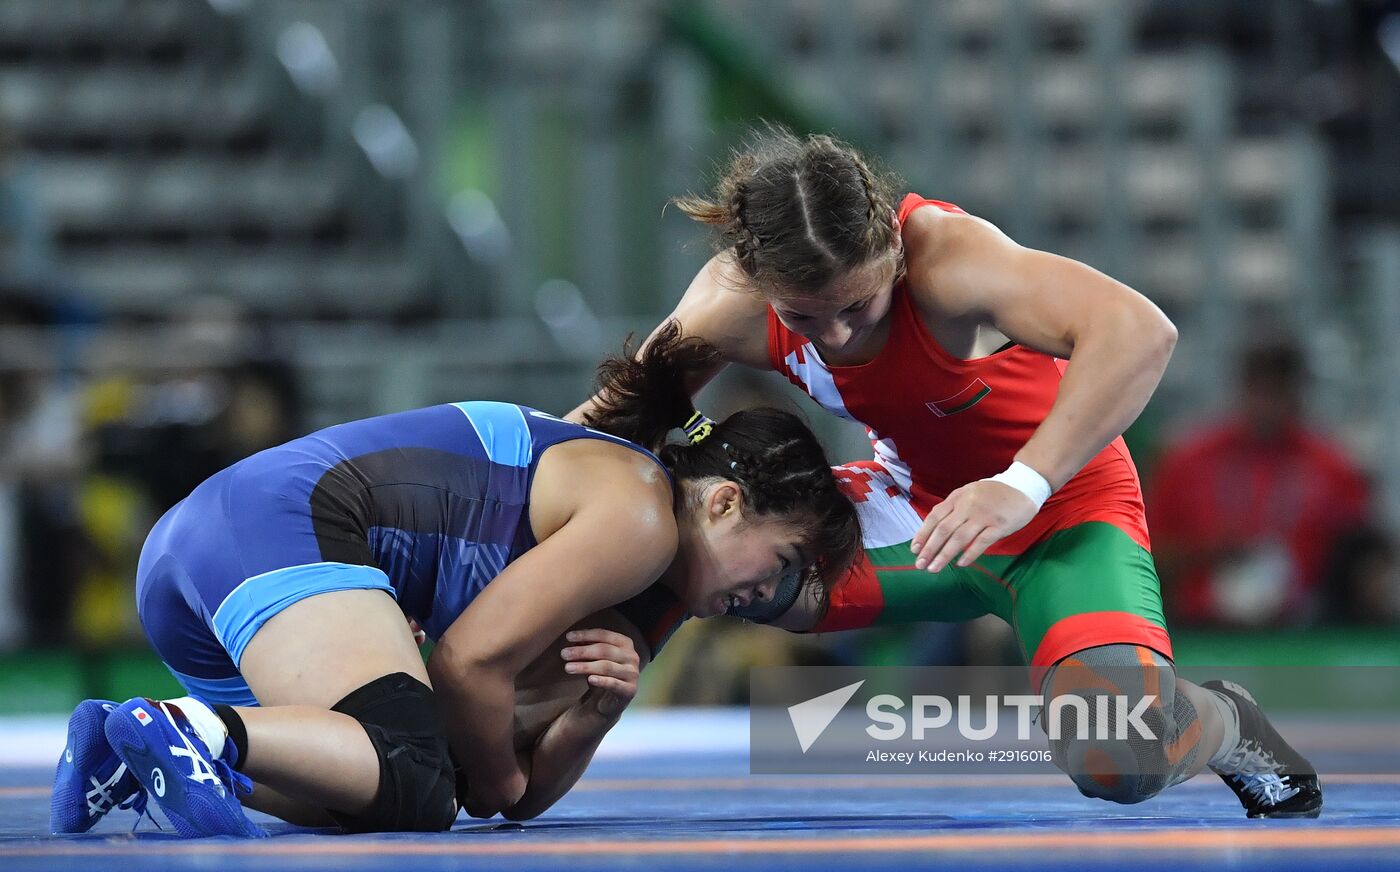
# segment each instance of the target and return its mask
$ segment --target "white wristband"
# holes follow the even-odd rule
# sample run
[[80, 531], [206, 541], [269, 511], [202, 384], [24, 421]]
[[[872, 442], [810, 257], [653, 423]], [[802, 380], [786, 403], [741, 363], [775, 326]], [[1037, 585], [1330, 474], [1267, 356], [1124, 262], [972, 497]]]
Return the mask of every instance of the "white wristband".
[[996, 481], [1009, 486], [1024, 494], [1033, 501], [1039, 511], [1051, 494], [1052, 490], [1047, 480], [1035, 470], [1022, 462], [1015, 461], [1004, 471], [986, 480]]

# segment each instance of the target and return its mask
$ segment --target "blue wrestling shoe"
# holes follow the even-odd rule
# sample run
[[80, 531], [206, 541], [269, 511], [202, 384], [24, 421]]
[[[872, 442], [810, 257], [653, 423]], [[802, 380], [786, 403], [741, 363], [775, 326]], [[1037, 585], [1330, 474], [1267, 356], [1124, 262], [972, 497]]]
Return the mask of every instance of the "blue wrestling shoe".
[[103, 729], [111, 747], [165, 813], [178, 833], [189, 838], [224, 835], [258, 838], [268, 835], [247, 818], [236, 794], [252, 792], [252, 780], [232, 769], [224, 759], [232, 755], [232, 742], [227, 740], [220, 756], [212, 758], [203, 741], [178, 705], [137, 697], [113, 709]]
[[88, 699], [79, 704], [69, 719], [65, 749], [57, 767], [51, 799], [50, 829], [53, 834], [85, 833], [113, 808], [134, 809], [140, 817], [146, 813], [147, 794], [107, 741], [103, 728], [116, 703], [106, 700]]

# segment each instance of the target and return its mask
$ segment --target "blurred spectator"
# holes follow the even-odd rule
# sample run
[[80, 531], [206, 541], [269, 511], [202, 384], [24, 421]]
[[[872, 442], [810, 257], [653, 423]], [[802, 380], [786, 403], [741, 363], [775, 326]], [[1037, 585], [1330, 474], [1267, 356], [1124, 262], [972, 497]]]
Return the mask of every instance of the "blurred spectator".
[[284, 360], [270, 358], [242, 362], [229, 375], [229, 391], [227, 401], [217, 421], [218, 449], [222, 457], [221, 468], [257, 452], [304, 435], [301, 419], [302, 402], [293, 367]]
[[[67, 638], [69, 607], [81, 545], [76, 538], [77, 527], [74, 485], [84, 460], [78, 420], [78, 390], [73, 380], [40, 365], [33, 367], [15, 347], [24, 344], [6, 342], [0, 360], [4, 388], [0, 388], [0, 499], [7, 532], [0, 532], [0, 545], [7, 570], [0, 577], [0, 601], [11, 615], [20, 615], [19, 626], [7, 625], [0, 632], [0, 643], [62, 644]], [[0, 293], [0, 332], [29, 331], [53, 326], [52, 311], [31, 294], [13, 287]]]
[[1369, 502], [1366, 481], [1339, 445], [1304, 424], [1301, 403], [1307, 368], [1300, 348], [1285, 341], [1255, 346], [1244, 355], [1236, 414], [1167, 450], [1147, 491], [1149, 524], [1167, 606], [1176, 624], [1219, 624], [1257, 626], [1303, 623], [1316, 615], [1318, 591], [1340, 537], [1366, 523]]
[[1327, 623], [1352, 626], [1388, 626], [1400, 623], [1400, 556], [1393, 541], [1378, 529], [1364, 528], [1344, 535], [1339, 541], [1322, 593], [1322, 620]]
[[214, 472], [246, 456], [300, 434], [299, 397], [290, 366], [267, 351], [269, 344], [238, 307], [190, 304], [159, 334], [170, 365], [136, 371], [105, 365], [97, 377], [56, 368], [51, 346], [57, 333], [53, 308], [31, 293], [0, 294], [0, 330], [18, 339], [0, 350], [0, 454], [0, 649], [21, 644], [98, 648], [139, 638], [132, 588], [139, 551], [153, 520]]
[[54, 376], [14, 374], [0, 431], [0, 452], [5, 455], [0, 467], [0, 488], [10, 503], [9, 510], [19, 536], [12, 553], [7, 556], [12, 574], [9, 600], [23, 617], [29, 643], [37, 644], [62, 644], [66, 639], [69, 604], [82, 548], [73, 489], [81, 461], [77, 429], [73, 425], [72, 392], [57, 385]]
[[74, 625], [79, 643], [96, 647], [138, 637], [133, 589], [137, 561], [146, 535], [156, 519], [208, 477], [240, 459], [299, 435], [297, 397], [288, 367], [278, 362], [239, 361], [227, 366], [174, 370], [143, 380], [118, 373], [88, 387], [87, 414], [96, 458], [83, 476], [77, 493], [84, 549], [73, 606]]

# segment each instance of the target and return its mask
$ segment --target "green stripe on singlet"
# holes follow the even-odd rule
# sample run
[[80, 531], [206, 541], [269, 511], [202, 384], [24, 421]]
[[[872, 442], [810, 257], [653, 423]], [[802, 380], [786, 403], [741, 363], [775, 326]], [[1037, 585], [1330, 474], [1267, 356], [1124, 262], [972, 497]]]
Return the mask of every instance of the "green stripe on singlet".
[[[977, 568], [950, 566], [936, 574], [916, 568], [908, 541], [865, 551], [880, 583], [884, 604], [877, 624], [893, 624], [923, 621], [962, 622], [991, 612], [1009, 611], [1009, 597], [999, 585], [995, 591], [980, 582], [986, 574]], [[994, 572], [1004, 568], [1013, 558], [1007, 557], [983, 557], [978, 563]]]
[[1151, 555], [1120, 529], [1105, 522], [1088, 522], [1055, 532], [1020, 555], [982, 557], [971, 567], [950, 566], [935, 575], [915, 568], [908, 541], [865, 551], [876, 572], [885, 603], [877, 622], [882, 625], [924, 621], [962, 621], [992, 612], [1012, 624], [1028, 657], [1052, 625], [1065, 617], [1090, 612], [1128, 612], [1165, 627], [1158, 583]]
[[1166, 628], [1158, 579], [1151, 555], [1118, 527], [1105, 522], [1086, 522], [1055, 532], [1022, 556], [1032, 558], [1025, 566], [1012, 566], [1010, 573], [1016, 593], [1013, 623], [1028, 655], [1034, 652], [1050, 627], [1068, 616], [1096, 612], [1122, 612], [1135, 615], [1161, 627]]

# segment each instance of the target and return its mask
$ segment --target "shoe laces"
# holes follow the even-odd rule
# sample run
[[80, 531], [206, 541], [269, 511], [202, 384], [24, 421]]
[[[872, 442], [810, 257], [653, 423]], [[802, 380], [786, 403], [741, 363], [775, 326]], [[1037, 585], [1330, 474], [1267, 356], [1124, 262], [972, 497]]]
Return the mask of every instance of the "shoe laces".
[[1290, 776], [1271, 773], [1260, 773], [1251, 775], [1236, 775], [1231, 777], [1240, 784], [1240, 789], [1247, 794], [1257, 803], [1263, 803], [1271, 806], [1280, 804], [1301, 792], [1301, 788], [1291, 785]]
[[1292, 785], [1290, 776], [1278, 773], [1279, 763], [1272, 753], [1256, 740], [1250, 739], [1241, 742], [1239, 746], [1231, 752], [1218, 768], [1256, 803], [1276, 805], [1298, 794], [1302, 788]]
[[249, 777], [233, 768], [221, 755], [212, 761], [213, 768], [221, 780], [234, 796], [251, 794], [254, 789], [253, 781]]
[[143, 787], [138, 787], [136, 791], [129, 797], [115, 807], [120, 810], [135, 810], [138, 816], [132, 827], [131, 833], [135, 833], [143, 819], [149, 818], [158, 830], [164, 830], [149, 808], [149, 795]]

